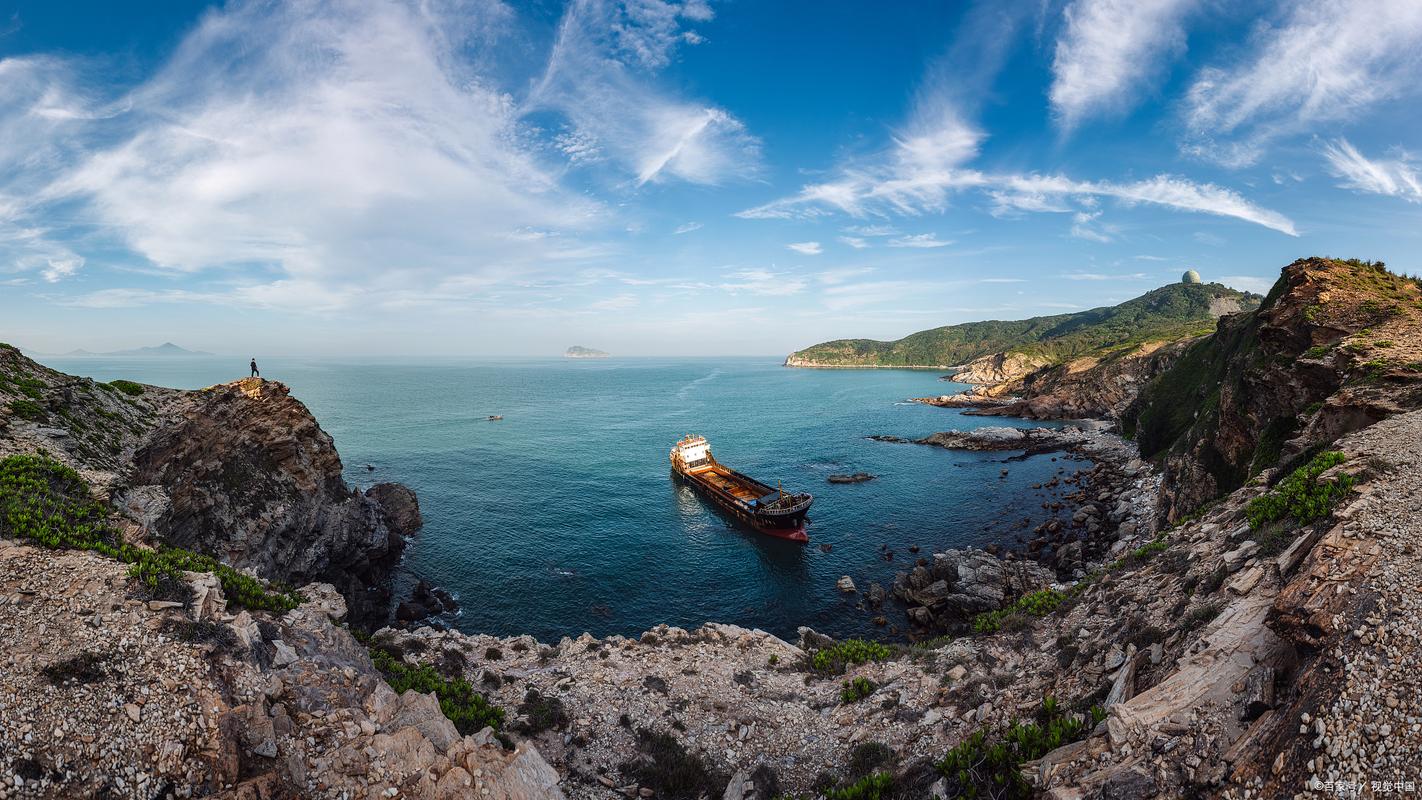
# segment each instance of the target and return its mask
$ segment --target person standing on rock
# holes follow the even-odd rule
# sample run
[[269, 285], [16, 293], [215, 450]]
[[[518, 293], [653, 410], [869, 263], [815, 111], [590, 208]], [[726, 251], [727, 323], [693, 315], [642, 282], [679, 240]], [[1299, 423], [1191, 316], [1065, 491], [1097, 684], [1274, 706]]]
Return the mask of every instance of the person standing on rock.
[[260, 372], [254, 357], [250, 363], [250, 369], [251, 373], [250, 377], [260, 377]]

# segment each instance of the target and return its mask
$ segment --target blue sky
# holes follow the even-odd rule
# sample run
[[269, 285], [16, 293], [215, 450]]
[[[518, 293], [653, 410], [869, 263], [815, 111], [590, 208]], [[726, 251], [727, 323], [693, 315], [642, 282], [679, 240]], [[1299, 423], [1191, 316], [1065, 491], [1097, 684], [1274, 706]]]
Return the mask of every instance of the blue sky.
[[893, 338], [938, 324], [1054, 313], [1123, 301], [1196, 268], [1208, 279], [1261, 292], [1290, 260], [1312, 253], [1382, 259], [1401, 271], [1422, 272], [1422, 4], [1412, 0], [1262, 2], [1205, 0], [1085, 0], [969, 3], [753, 2], [742, 0], [294, 2], [145, 2], [140, 13], [112, 3], [0, 3], [0, 338], [40, 352], [117, 349], [171, 340], [196, 349], [242, 354], [554, 354], [575, 343], [631, 355], [781, 354], [831, 337]]

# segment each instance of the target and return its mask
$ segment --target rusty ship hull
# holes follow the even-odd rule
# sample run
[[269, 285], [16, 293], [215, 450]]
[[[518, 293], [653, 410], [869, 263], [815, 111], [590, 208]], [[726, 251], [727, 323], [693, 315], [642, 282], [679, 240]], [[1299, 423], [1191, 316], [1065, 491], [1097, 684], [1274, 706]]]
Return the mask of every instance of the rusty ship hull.
[[767, 485], [716, 461], [703, 437], [689, 436], [679, 442], [671, 451], [672, 474], [740, 522], [765, 535], [801, 543], [810, 541], [806, 530], [807, 514], [813, 499], [809, 493], [789, 493]]

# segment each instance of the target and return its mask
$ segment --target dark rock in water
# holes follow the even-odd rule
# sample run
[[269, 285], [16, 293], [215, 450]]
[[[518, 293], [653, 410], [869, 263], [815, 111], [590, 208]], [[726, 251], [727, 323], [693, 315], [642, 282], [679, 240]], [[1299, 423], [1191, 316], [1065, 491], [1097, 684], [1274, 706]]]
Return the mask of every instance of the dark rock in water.
[[828, 543], [821, 543], [818, 548], [824, 553], [828, 553], [832, 551], [832, 545]]
[[865, 438], [876, 441], [894, 443], [911, 443], [911, 440], [892, 435], [871, 435]]
[[827, 479], [829, 483], [844, 484], [866, 482], [874, 479], [878, 476], [863, 472], [849, 474], [830, 474]]
[[368, 471], [374, 471], [375, 467], [373, 465], [367, 464], [365, 466]]
[[917, 553], [920, 551], [920, 547], [915, 544], [913, 545], [909, 545], [908, 550], [912, 553]]
[[452, 613], [458, 610], [458, 604], [450, 593], [423, 580], [418, 580], [409, 599], [398, 604], [396, 611], [396, 620], [403, 622], [414, 622], [447, 613]]
[[864, 593], [865, 600], [868, 606], [873, 609], [879, 609], [887, 598], [887, 593], [884, 587], [878, 583], [871, 583], [866, 589]]

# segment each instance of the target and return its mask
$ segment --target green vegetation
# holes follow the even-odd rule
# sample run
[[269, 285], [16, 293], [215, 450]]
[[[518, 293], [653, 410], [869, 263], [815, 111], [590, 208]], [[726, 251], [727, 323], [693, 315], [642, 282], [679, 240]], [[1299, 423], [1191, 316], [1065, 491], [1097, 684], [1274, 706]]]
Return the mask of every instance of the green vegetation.
[[13, 415], [20, 418], [35, 421], [41, 421], [46, 419], [47, 415], [44, 409], [38, 404], [30, 400], [20, 399], [12, 401], [9, 405], [10, 410]]
[[1105, 712], [1098, 706], [1091, 707], [1086, 717], [1065, 713], [1053, 697], [1046, 697], [1035, 722], [1014, 721], [999, 737], [991, 737], [984, 731], [975, 732], [950, 751], [934, 766], [949, 780], [948, 797], [1009, 799], [1032, 797], [1033, 789], [1020, 773], [1021, 764], [1041, 757], [1051, 750], [1085, 737], [1093, 727], [1105, 718]]
[[893, 775], [886, 772], [878, 772], [864, 777], [845, 787], [828, 789], [825, 793], [826, 800], [880, 800], [886, 797], [893, 784]]
[[1325, 451], [1317, 455], [1307, 464], [1297, 469], [1266, 494], [1252, 500], [1245, 509], [1251, 530], [1261, 530], [1266, 524], [1290, 518], [1301, 526], [1327, 516], [1356, 483], [1356, 478], [1346, 475], [1339, 476], [1335, 481], [1321, 482], [1317, 479], [1323, 472], [1345, 462], [1346, 455], [1338, 451]]
[[1321, 345], [1311, 347], [1303, 353], [1303, 357], [1311, 359], [1320, 359], [1331, 353], [1332, 347]]
[[810, 657], [811, 668], [816, 672], [838, 674], [843, 672], [847, 665], [886, 660], [894, 653], [889, 647], [881, 643], [858, 639], [848, 639], [813, 652]]
[[1020, 615], [1036, 616], [1040, 617], [1052, 612], [1067, 599], [1065, 594], [1053, 589], [1045, 589], [1022, 596], [1009, 605], [999, 610], [981, 613], [973, 619], [972, 628], [975, 633], [982, 634], [1000, 631], [1009, 620]]
[[545, 697], [535, 689], [528, 689], [518, 709], [518, 713], [526, 718], [527, 722], [519, 722], [514, 726], [518, 731], [530, 736], [552, 729], [565, 729], [571, 720], [562, 701], [555, 697]]
[[463, 678], [447, 678], [428, 665], [411, 665], [392, 654], [389, 650], [377, 647], [370, 650], [373, 663], [385, 677], [387, 682], [398, 695], [409, 689], [421, 693], [434, 693], [444, 714], [462, 735], [471, 735], [488, 726], [498, 731], [503, 722], [504, 710], [492, 705]]
[[873, 682], [863, 677], [856, 677], [851, 680], [842, 682], [842, 688], [840, 693], [841, 701], [845, 704], [850, 704], [870, 696], [878, 688]]
[[16, 389], [27, 397], [33, 400], [41, 399], [43, 390], [47, 388], [47, 384], [41, 380], [34, 378], [22, 378], [15, 380], [14, 385]]
[[1210, 302], [1219, 299], [1235, 299], [1246, 309], [1259, 305], [1260, 296], [1236, 291], [1217, 284], [1171, 284], [1121, 304], [1077, 313], [1032, 318], [1018, 321], [985, 321], [930, 329], [890, 342], [861, 339], [839, 340], [818, 344], [795, 353], [794, 357], [822, 364], [853, 366], [927, 366], [964, 364], [976, 358], [999, 352], [1017, 353], [1055, 363], [1086, 355], [1102, 355], [1130, 349], [1150, 341], [1173, 340], [1211, 333], [1216, 325]]
[[144, 394], [145, 390], [143, 386], [135, 382], [127, 380], [120, 379], [118, 380], [110, 381], [108, 385], [127, 395], [134, 396], [138, 396]]
[[89, 550], [129, 564], [129, 574], [151, 591], [186, 599], [186, 589], [182, 581], [184, 571], [213, 573], [220, 579], [228, 601], [238, 606], [284, 612], [299, 605], [301, 597], [292, 591], [272, 590], [258, 580], [208, 557], [177, 548], [143, 549], [123, 541], [107, 524], [108, 508], [91, 498], [87, 484], [75, 471], [43, 456], [17, 455], [0, 460], [0, 535], [23, 539], [48, 548]]

